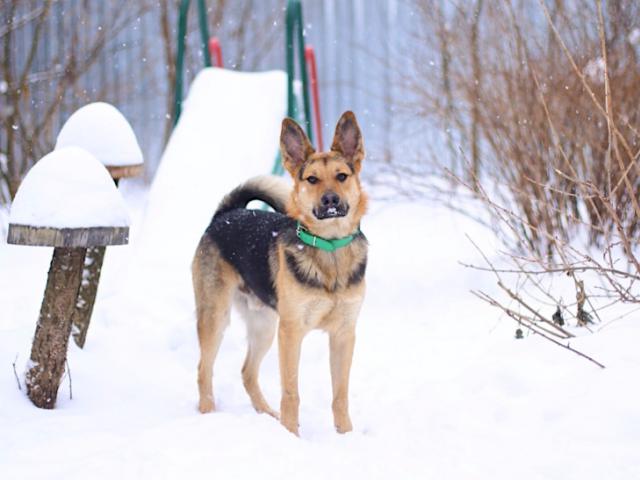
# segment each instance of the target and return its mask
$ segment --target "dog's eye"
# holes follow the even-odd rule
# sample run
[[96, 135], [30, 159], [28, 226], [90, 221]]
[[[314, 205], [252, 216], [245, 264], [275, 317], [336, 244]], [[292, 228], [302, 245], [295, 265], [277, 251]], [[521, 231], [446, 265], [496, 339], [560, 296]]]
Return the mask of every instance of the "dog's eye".
[[348, 175], [344, 173], [339, 173], [336, 177], [336, 178], [339, 182], [343, 182], [347, 179]]
[[311, 184], [315, 184], [320, 180], [317, 177], [313, 176], [309, 176], [308, 178], [307, 176], [307, 181]]

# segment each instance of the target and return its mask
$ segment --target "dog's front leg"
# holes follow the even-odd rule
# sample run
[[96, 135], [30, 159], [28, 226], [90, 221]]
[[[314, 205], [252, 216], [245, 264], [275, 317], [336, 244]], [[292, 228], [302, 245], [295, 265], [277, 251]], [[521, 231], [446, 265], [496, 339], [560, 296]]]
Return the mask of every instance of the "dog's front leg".
[[336, 430], [340, 433], [345, 433], [352, 430], [352, 424], [349, 416], [348, 405], [349, 378], [355, 342], [355, 322], [343, 326], [337, 330], [329, 332], [331, 376], [332, 380], [333, 396], [332, 408], [334, 417], [334, 423]]
[[293, 321], [289, 321], [285, 318], [281, 318], [278, 332], [279, 358], [281, 382], [282, 393], [281, 404], [280, 420], [283, 426], [293, 433], [298, 435], [298, 428], [299, 424], [298, 419], [299, 402], [298, 383], [298, 374], [301, 344], [304, 334], [300, 326]]

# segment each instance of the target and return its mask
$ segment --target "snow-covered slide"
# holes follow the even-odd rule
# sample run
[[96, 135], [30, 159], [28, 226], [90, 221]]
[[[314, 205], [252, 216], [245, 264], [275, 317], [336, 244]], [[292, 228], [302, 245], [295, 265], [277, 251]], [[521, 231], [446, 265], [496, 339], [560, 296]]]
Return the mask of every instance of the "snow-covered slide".
[[254, 73], [243, 73], [215, 68], [201, 70], [192, 84], [179, 121], [173, 132], [152, 185], [141, 234], [137, 241], [136, 257], [146, 269], [153, 268], [159, 277], [171, 275], [170, 284], [190, 287], [190, 263], [197, 243], [221, 198], [231, 189], [249, 177], [270, 172], [279, 147], [280, 123], [286, 114], [286, 74], [281, 71]]

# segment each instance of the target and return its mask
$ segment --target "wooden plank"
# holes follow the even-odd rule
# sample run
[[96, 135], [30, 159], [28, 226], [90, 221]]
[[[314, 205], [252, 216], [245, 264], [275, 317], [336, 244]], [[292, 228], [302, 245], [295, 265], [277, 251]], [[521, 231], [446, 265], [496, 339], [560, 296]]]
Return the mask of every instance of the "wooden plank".
[[138, 176], [143, 173], [144, 164], [136, 164], [138, 165], [115, 166], [106, 166], [113, 179], [125, 178]]
[[129, 227], [100, 227], [78, 228], [63, 228], [37, 227], [26, 225], [10, 224], [6, 243], [18, 245], [65, 247], [82, 247], [116, 245], [123, 245], [128, 243], [129, 233]]

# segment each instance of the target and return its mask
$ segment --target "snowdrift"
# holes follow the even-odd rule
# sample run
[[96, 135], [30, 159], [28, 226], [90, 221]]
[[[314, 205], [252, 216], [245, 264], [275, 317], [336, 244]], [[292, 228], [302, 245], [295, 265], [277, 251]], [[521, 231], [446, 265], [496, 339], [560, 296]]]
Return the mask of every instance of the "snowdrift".
[[279, 71], [256, 73], [241, 73], [215, 68], [202, 70], [193, 82], [180, 119], [170, 139], [151, 188], [140, 246], [140, 253], [146, 259], [153, 261], [158, 247], [172, 251], [170, 258], [163, 259], [181, 267], [189, 264], [198, 240], [209, 222], [218, 203], [225, 194], [250, 176], [269, 173], [279, 147], [280, 124], [286, 113], [286, 73]]

